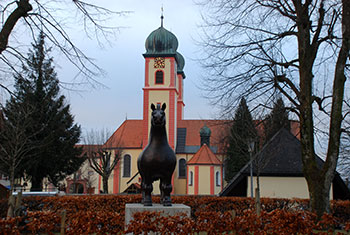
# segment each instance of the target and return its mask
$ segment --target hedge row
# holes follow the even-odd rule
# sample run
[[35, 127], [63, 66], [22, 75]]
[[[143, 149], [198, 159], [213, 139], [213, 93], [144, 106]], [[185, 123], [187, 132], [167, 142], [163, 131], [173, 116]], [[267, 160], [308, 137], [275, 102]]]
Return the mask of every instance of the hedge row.
[[[261, 215], [257, 216], [254, 210], [248, 210], [243, 214], [238, 216], [228, 212], [200, 212], [196, 214], [196, 219], [179, 216], [169, 216], [165, 217], [155, 212], [140, 213], [136, 213], [126, 232], [132, 232], [136, 234], [153, 231], [160, 232], [163, 234], [191, 234], [205, 231], [209, 234], [218, 234], [234, 232], [238, 234], [324, 234], [328, 234], [335, 231], [337, 220], [332, 216], [328, 215], [324, 215], [321, 221], [316, 223], [316, 215], [306, 211], [289, 211], [281, 209], [277, 209], [270, 212], [262, 211]], [[350, 224], [348, 221], [342, 229], [343, 233], [350, 232]]]
[[[247, 198], [232, 198], [189, 196], [173, 196], [173, 203], [182, 203], [190, 206], [192, 210], [190, 218], [179, 215], [165, 217], [156, 213], [142, 213], [136, 214], [127, 231], [139, 234], [144, 231], [158, 231], [164, 234], [189, 234], [201, 231], [205, 231], [211, 234], [215, 234], [234, 231], [240, 234], [297, 234], [311, 234], [317, 230], [327, 233], [335, 229], [340, 229], [344, 231], [350, 231], [350, 201], [332, 201], [331, 214], [325, 214], [320, 222], [316, 222], [316, 216], [308, 210], [308, 200], [268, 199], [262, 198], [262, 211], [260, 217], [256, 216], [254, 209], [254, 200]], [[97, 195], [94, 196], [33, 197], [27, 197], [23, 199], [23, 209], [22, 216], [14, 218], [0, 219], [1, 234], [40, 233], [46, 233], [50, 234], [60, 231], [62, 212], [66, 213], [66, 234], [120, 234], [124, 233], [125, 203], [138, 203], [142, 200], [140, 196], [118, 195], [109, 195], [103, 196]], [[159, 197], [154, 197], [154, 203], [159, 202]], [[4, 201], [0, 209], [5, 209]]]

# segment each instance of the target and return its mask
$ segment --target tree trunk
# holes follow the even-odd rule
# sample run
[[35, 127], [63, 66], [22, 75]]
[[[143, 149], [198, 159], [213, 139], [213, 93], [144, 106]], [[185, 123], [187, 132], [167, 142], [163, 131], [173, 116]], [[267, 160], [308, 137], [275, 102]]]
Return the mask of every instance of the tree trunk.
[[259, 164], [258, 160], [259, 161], [257, 158], [256, 163], [257, 161], [256, 168], [256, 177], [257, 187], [255, 189], [255, 196], [256, 212], [259, 217], [261, 213], [261, 208], [260, 191], [260, 171], [263, 167], [261, 161]]
[[11, 194], [8, 200], [8, 206], [7, 217], [14, 217], [15, 200], [15, 196], [12, 194]]
[[7, 217], [14, 217], [15, 199], [14, 194], [13, 196], [14, 188], [14, 170], [14, 164], [12, 163], [10, 171], [10, 195], [8, 201], [8, 206]]
[[10, 190], [11, 196], [14, 191], [15, 179], [15, 171], [14, 160], [11, 165], [10, 174]]
[[257, 187], [255, 190], [255, 203], [257, 216], [260, 216], [261, 214], [261, 207], [260, 192], [260, 188]]
[[324, 212], [330, 212], [329, 197], [329, 193], [336, 169], [339, 152], [341, 128], [343, 118], [342, 111], [344, 95], [344, 90], [346, 78], [345, 73], [345, 66], [348, 59], [350, 48], [350, 2], [347, 0], [342, 0], [342, 16], [342, 45], [340, 49], [336, 64], [334, 79], [333, 83], [332, 104], [330, 119], [329, 139], [327, 155], [325, 163], [322, 169], [318, 170], [316, 163], [308, 164], [308, 171], [311, 171], [311, 176], [308, 180], [310, 195], [310, 203], [313, 211], [317, 213], [318, 219], [322, 216]]
[[22, 191], [18, 192], [16, 199], [14, 214], [14, 216], [20, 216], [21, 212], [20, 210], [22, 203]]
[[108, 194], [108, 177], [104, 176], [102, 177], [103, 179], [103, 192], [104, 194]]
[[303, 173], [308, 185], [310, 200], [310, 204], [312, 211], [316, 212], [319, 218], [327, 210], [329, 203], [329, 196], [325, 192], [327, 188], [324, 179], [324, 174], [317, 164], [314, 146], [314, 134], [313, 111], [313, 90], [313, 67], [318, 49], [318, 44], [311, 43], [310, 27], [311, 25], [309, 15], [309, 3], [302, 4], [302, 1], [295, 1], [296, 12], [297, 16], [298, 37], [298, 54], [300, 66], [299, 69], [300, 93], [298, 99], [300, 104], [299, 109], [301, 148], [303, 167]]
[[329, 194], [330, 188], [325, 185], [324, 180], [320, 179], [317, 183], [315, 180], [311, 180], [311, 182], [308, 181], [309, 194], [310, 198], [310, 202], [311, 210], [315, 213], [316, 213], [318, 218], [320, 219], [325, 212], [329, 212], [330, 210]]

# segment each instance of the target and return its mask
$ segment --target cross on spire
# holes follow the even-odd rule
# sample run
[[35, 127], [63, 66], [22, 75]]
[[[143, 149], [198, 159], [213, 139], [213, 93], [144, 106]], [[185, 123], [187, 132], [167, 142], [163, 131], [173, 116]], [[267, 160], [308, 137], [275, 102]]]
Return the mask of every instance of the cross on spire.
[[163, 6], [162, 4], [161, 11], [161, 27], [163, 27], [163, 20], [164, 18], [163, 13], [164, 11]]

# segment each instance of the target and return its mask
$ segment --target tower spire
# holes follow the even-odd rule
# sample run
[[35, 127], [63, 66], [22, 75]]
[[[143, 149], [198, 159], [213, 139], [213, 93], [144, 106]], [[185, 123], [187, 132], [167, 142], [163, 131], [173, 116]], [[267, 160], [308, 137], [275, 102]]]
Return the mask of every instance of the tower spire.
[[163, 6], [162, 4], [161, 11], [161, 27], [163, 27], [163, 20], [164, 18], [163, 13], [164, 11]]

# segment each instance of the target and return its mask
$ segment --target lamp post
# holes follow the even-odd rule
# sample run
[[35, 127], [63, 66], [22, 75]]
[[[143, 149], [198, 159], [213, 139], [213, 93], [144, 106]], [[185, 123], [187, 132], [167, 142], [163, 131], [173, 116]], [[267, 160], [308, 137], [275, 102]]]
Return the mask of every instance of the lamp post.
[[250, 155], [250, 178], [251, 186], [250, 184], [251, 188], [251, 198], [253, 198], [253, 164], [252, 157], [254, 149], [254, 147], [255, 143], [253, 139], [249, 140], [248, 145], [248, 151]]

